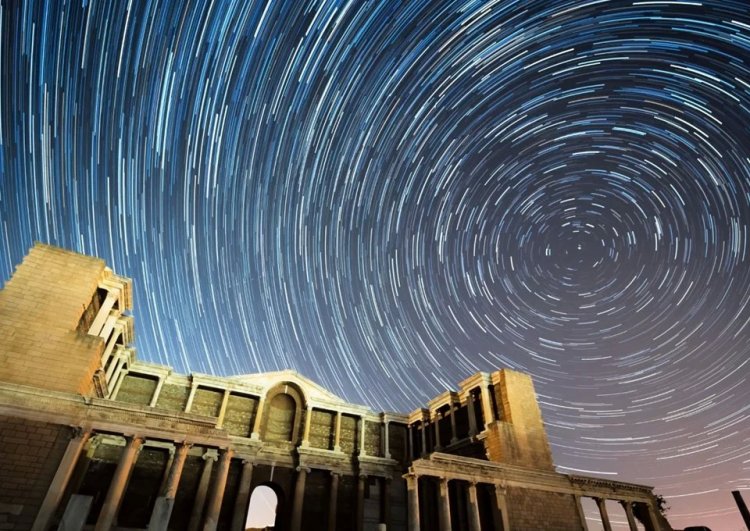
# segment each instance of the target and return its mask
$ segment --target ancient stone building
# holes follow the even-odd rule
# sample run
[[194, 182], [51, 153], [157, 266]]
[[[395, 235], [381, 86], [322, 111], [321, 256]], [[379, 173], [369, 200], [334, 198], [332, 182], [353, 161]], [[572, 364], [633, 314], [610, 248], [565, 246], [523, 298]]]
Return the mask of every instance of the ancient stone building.
[[250, 498], [257, 487], [267, 486], [275, 493], [278, 512], [274, 529], [294, 531], [424, 530], [586, 530], [580, 498], [596, 498], [605, 528], [609, 529], [606, 500], [617, 500], [624, 508], [631, 529], [669, 529], [658, 513], [650, 487], [556, 473], [530, 377], [510, 370], [475, 374], [410, 414], [381, 412], [349, 403], [293, 371], [220, 377], [204, 374], [178, 375], [170, 367], [138, 361], [132, 348], [133, 333], [131, 281], [112, 272], [103, 261], [37, 243], [0, 293], [0, 529], [29, 530], [65, 529], [244, 530]]

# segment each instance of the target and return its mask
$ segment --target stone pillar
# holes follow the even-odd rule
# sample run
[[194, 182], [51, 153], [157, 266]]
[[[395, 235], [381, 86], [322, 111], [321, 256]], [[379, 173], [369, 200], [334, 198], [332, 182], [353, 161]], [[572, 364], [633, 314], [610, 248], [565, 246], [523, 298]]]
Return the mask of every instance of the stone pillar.
[[175, 447], [170, 447], [168, 450], [169, 456], [163, 470], [162, 477], [158, 491], [160, 496], [163, 491], [164, 491], [170, 472], [175, 456]]
[[335, 428], [334, 439], [334, 444], [333, 451], [337, 452], [341, 452], [340, 439], [342, 415], [341, 411], [337, 411], [336, 414]]
[[261, 421], [264, 410], [265, 398], [261, 397], [259, 401], [254, 421], [251, 435], [251, 439], [258, 440], [260, 439], [260, 435]]
[[339, 474], [335, 472], [331, 472], [331, 481], [329, 497], [328, 518], [328, 531], [336, 531], [337, 515], [337, 504], [338, 494]]
[[119, 373], [126, 361], [126, 359], [120, 354], [116, 361], [112, 362], [105, 375], [106, 382], [111, 382], [114, 375]]
[[408, 445], [409, 459], [412, 460], [415, 458], [414, 448], [413, 433], [413, 428], [412, 426], [407, 424], [408, 438]]
[[657, 508], [653, 502], [647, 503], [648, 512], [648, 516], [649, 522], [653, 530], [658, 531], [662, 529], [657, 516]]
[[306, 447], [309, 446], [309, 439], [313, 409], [311, 405], [308, 404], [306, 411], [304, 428], [302, 441], [301, 444], [302, 447]]
[[451, 403], [449, 412], [450, 416], [451, 430], [451, 437], [450, 444], [454, 444], [458, 441], [457, 434], [456, 421], [455, 417], [456, 409], [455, 404]]
[[469, 501], [469, 527], [470, 531], [481, 531], [479, 508], [477, 493], [477, 486], [475, 482], [470, 482], [468, 491]]
[[361, 474], [358, 476], [357, 493], [356, 522], [355, 530], [359, 531], [363, 531], [364, 525], [364, 498], [367, 476]]
[[489, 383], [485, 382], [481, 389], [481, 396], [484, 420], [484, 428], [487, 429], [494, 420], [494, 416], [490, 394]]
[[420, 531], [419, 497], [418, 488], [418, 476], [415, 474], [410, 474], [406, 476], [408, 496], [408, 531]]
[[588, 531], [588, 528], [586, 520], [581, 501], [581, 497], [578, 495], [574, 495], [576, 506], [577, 511], [582, 531]]
[[95, 531], [108, 531], [113, 527], [117, 513], [119, 509], [123, 494], [133, 468], [137, 459], [138, 453], [143, 443], [143, 439], [139, 437], [128, 437], [117, 467], [112, 479], [95, 527]]
[[421, 422], [421, 434], [422, 450], [421, 454], [425, 456], [428, 452], [427, 447], [427, 438], [426, 434], [427, 426], [423, 418]]
[[612, 531], [612, 529], [608, 516], [606, 505], [606, 500], [602, 498], [595, 498], [600, 514], [604, 531]]
[[630, 531], [638, 531], [637, 525], [634, 516], [633, 512], [632, 505], [629, 501], [619, 501], [625, 511]]
[[470, 391], [467, 395], [468, 418], [469, 422], [469, 437], [473, 437], [478, 433], [477, 427], [476, 414], [473, 393]]
[[382, 498], [382, 506], [381, 523], [385, 525], [387, 530], [391, 522], [391, 503], [390, 499], [391, 483], [392, 479], [389, 477], [382, 479], [383, 483]]
[[243, 460], [243, 464], [238, 491], [234, 506], [231, 527], [231, 531], [244, 531], [251, 489], [253, 466], [253, 461]]
[[359, 444], [359, 455], [362, 456], [366, 455], [365, 448], [365, 431], [366, 433], [365, 425], [366, 421], [363, 415], [360, 419], [360, 428], [359, 433], [360, 431]]
[[90, 431], [77, 430], [67, 445], [66, 450], [51, 482], [33, 525], [32, 531], [46, 531], [59, 505], [67, 485], [70, 480], [79, 457], [86, 443], [91, 435]]
[[384, 419], [383, 428], [384, 436], [383, 434], [384, 440], [384, 453], [383, 457], [391, 459], [389, 440], [389, 420]]
[[226, 410], [228, 405], [228, 400], [230, 393], [229, 389], [225, 389], [223, 395], [219, 413], [216, 426], [217, 428], [222, 429], [224, 420], [226, 414]]
[[[116, 382], [112, 391], [110, 395], [109, 399], [115, 400], [123, 383], [125, 376], [130, 372], [126, 369], [119, 372]], [[109, 381], [107, 384], [109, 388]]]
[[219, 461], [217, 472], [212, 491], [206, 510], [206, 515], [204, 519], [203, 531], [215, 531], [217, 527], [220, 511], [226, 486], [227, 479], [233, 453], [233, 450], [229, 449], [222, 452]]
[[106, 320], [109, 316], [110, 312], [118, 298], [119, 294], [119, 290], [114, 291], [109, 291], [107, 296], [88, 331], [88, 335], [99, 335], [103, 327]]
[[291, 531], [301, 531], [301, 526], [306, 476], [309, 470], [309, 469], [302, 467], [297, 467], [297, 475], [293, 501], [291, 521]]
[[174, 452], [171, 465], [168, 470], [167, 476], [160, 492], [162, 496], [175, 499], [179, 482], [190, 445], [185, 443], [183, 443], [178, 445]]
[[165, 377], [161, 376], [159, 379], [156, 387], [152, 395], [151, 400], [149, 404], [150, 407], [155, 407], [158, 401], [159, 396], [162, 388], [165, 381]]
[[433, 415], [434, 423], [435, 451], [439, 451], [442, 450], [442, 447], [440, 435], [440, 417], [442, 416], [439, 411], [435, 411]]
[[509, 531], [510, 529], [509, 517], [507, 505], [507, 500], [505, 494], [505, 489], [500, 485], [495, 484], [495, 489], [497, 513], [499, 511], [499, 521], [495, 524], [498, 530]]
[[204, 461], [200, 477], [197, 491], [194, 500], [191, 514], [188, 526], [188, 531], [197, 531], [200, 526], [207, 493], [209, 485], [214, 462], [218, 459], [216, 450], [207, 450], [202, 457]]
[[191, 411], [192, 406], [198, 386], [196, 382], [192, 381], [194, 382], [191, 382], [191, 387], [190, 391], [185, 407], [185, 412], [188, 413]]
[[439, 516], [439, 531], [452, 531], [451, 522], [450, 501], [448, 479], [446, 478], [439, 478], [439, 497], [440, 505], [438, 514]]

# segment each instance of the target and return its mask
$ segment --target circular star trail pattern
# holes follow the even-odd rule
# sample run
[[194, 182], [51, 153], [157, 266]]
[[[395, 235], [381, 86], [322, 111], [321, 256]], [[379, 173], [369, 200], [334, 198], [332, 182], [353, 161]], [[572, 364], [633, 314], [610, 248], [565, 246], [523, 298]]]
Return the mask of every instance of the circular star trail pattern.
[[706, 523], [733, 529], [741, 527], [728, 490], [750, 488], [750, 306], [750, 15], [745, 1], [320, 2], [60, 2], [4, 2], [0, 10], [0, 201], [2, 277], [6, 279], [35, 239], [103, 257], [117, 272], [134, 277], [138, 356], [186, 371], [232, 374], [294, 368], [349, 399], [381, 409], [411, 410], [474, 372], [508, 366], [533, 375], [559, 469], [654, 485], [670, 501], [673, 524]]

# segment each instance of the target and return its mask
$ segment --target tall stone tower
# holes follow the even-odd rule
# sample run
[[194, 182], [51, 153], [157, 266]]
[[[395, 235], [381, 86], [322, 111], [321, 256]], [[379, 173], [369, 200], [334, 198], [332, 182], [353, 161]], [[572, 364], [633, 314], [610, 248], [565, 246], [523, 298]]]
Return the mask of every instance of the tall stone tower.
[[37, 242], [0, 293], [0, 381], [57, 391], [78, 393], [87, 396], [107, 396], [107, 375], [113, 361], [112, 353], [118, 343], [126, 345], [132, 333], [132, 319], [122, 314], [132, 306], [131, 280], [116, 275], [106, 266], [103, 260], [82, 255]]

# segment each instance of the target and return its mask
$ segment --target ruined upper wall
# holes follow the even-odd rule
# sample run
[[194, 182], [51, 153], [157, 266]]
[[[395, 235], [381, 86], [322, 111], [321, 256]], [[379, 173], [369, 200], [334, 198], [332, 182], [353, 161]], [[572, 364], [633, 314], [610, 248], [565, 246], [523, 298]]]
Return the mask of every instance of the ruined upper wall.
[[87, 395], [92, 393], [94, 372], [99, 368], [105, 344], [102, 338], [90, 335], [80, 329], [81, 319], [94, 300], [99, 285], [113, 274], [105, 266], [104, 261], [51, 246], [37, 243], [30, 251], [0, 293], [0, 381], [37, 387], [50, 390], [73, 392]]

